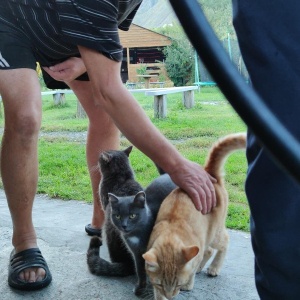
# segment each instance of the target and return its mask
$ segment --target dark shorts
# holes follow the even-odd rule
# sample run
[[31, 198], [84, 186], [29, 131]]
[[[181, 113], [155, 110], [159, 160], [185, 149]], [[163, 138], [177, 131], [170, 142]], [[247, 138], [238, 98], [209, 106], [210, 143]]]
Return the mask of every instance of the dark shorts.
[[[60, 30], [60, 24], [59, 17], [55, 9], [55, 4], [50, 1], [39, 1], [39, 6], [28, 5], [24, 5], [10, 1], [1, 1], [0, 6], [0, 52], [7, 62], [10, 68], [18, 68], [22, 67], [35, 68], [35, 61], [39, 62], [41, 66], [50, 66], [63, 61], [72, 56], [79, 56], [79, 52], [77, 46], [66, 41]], [[7, 66], [1, 66], [1, 68], [7, 68]]]
[[[44, 10], [48, 13], [43, 16], [48, 20], [43, 28], [33, 25], [37, 22], [32, 22], [32, 32], [35, 32], [34, 37], [39, 37], [34, 39], [29, 37], [29, 25], [27, 28], [26, 23], [22, 25], [18, 17], [14, 14], [14, 10], [4, 6], [2, 1], [0, 5], [0, 69], [14, 69], [23, 68], [36, 69], [36, 62], [39, 62], [41, 66], [50, 66], [62, 62], [71, 57], [80, 57], [79, 52], [76, 46], [66, 43], [62, 38], [57, 29], [59, 20], [57, 15], [50, 3]], [[45, 83], [48, 88], [58, 89], [69, 88], [64, 82], [55, 80], [42, 70]], [[42, 13], [42, 8], [38, 7], [33, 10], [36, 16]], [[89, 80], [86, 73], [77, 78], [79, 80]]]

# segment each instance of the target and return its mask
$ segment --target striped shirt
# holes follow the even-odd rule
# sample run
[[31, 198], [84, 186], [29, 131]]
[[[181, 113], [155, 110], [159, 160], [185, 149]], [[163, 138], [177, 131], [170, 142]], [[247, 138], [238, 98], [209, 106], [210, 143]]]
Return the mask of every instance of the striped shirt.
[[119, 40], [118, 29], [124, 30], [128, 30], [134, 16], [142, 0], [0, 0], [0, 30], [6, 26], [17, 33], [30, 41], [33, 50], [38, 61], [43, 65], [49, 65], [60, 60], [61, 61], [71, 56], [79, 56], [77, 45], [84, 46], [98, 51], [110, 58], [117, 61], [121, 61], [123, 50]]
[[118, 28], [124, 30], [128, 30], [134, 16], [141, 2], [141, 0], [77, 0], [56, 0], [57, 8], [61, 23], [63, 34], [73, 43], [95, 49], [95, 47], [102, 52], [109, 54], [112, 59], [120, 60], [122, 57], [122, 48], [119, 41]]

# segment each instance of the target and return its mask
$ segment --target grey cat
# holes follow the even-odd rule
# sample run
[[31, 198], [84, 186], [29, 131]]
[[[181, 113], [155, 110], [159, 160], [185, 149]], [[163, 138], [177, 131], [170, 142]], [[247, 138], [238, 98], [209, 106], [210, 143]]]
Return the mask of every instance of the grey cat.
[[[146, 280], [145, 263], [142, 256], [146, 251], [147, 245], [160, 205], [164, 199], [176, 186], [167, 174], [163, 174], [152, 181], [150, 185], [144, 190], [141, 186], [134, 178], [134, 173], [130, 165], [128, 157], [133, 147], [130, 147], [122, 151], [107, 151], [101, 154], [99, 162], [102, 178], [100, 185], [100, 193], [106, 217], [105, 228], [106, 240], [110, 256], [111, 263], [99, 257], [99, 249], [102, 243], [98, 237], [92, 237], [87, 255], [87, 262], [91, 273], [98, 275], [113, 276], [125, 276], [137, 273], [138, 281], [134, 291], [136, 295], [141, 295], [145, 291], [146, 285]], [[165, 172], [158, 167], [160, 174]]]

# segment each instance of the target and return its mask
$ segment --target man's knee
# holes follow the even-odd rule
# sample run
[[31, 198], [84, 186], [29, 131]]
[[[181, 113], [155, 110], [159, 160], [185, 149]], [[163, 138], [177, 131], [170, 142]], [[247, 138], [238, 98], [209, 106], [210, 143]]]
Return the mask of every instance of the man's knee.
[[41, 116], [39, 113], [27, 111], [23, 113], [19, 111], [13, 114], [13, 117], [7, 118], [5, 124], [5, 132], [12, 135], [16, 137], [18, 136], [23, 139], [27, 139], [33, 138], [37, 136], [39, 132], [41, 124]]

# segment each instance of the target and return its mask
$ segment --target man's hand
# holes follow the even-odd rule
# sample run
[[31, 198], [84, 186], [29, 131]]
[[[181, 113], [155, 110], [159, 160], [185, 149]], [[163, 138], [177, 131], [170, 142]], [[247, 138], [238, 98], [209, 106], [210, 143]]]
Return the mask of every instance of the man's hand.
[[169, 174], [173, 181], [180, 187], [189, 195], [193, 202], [197, 210], [201, 211], [204, 215], [210, 212], [212, 208], [216, 206], [216, 198], [215, 189], [213, 184], [218, 181], [210, 175], [199, 165], [193, 162], [187, 160], [185, 163], [177, 167], [174, 172], [170, 173]]
[[77, 57], [73, 57], [63, 62], [50, 67], [43, 67], [44, 70], [53, 78], [58, 81], [62, 81], [66, 83], [70, 82], [77, 78], [79, 76], [86, 72], [86, 68], [84, 64], [82, 59]]

